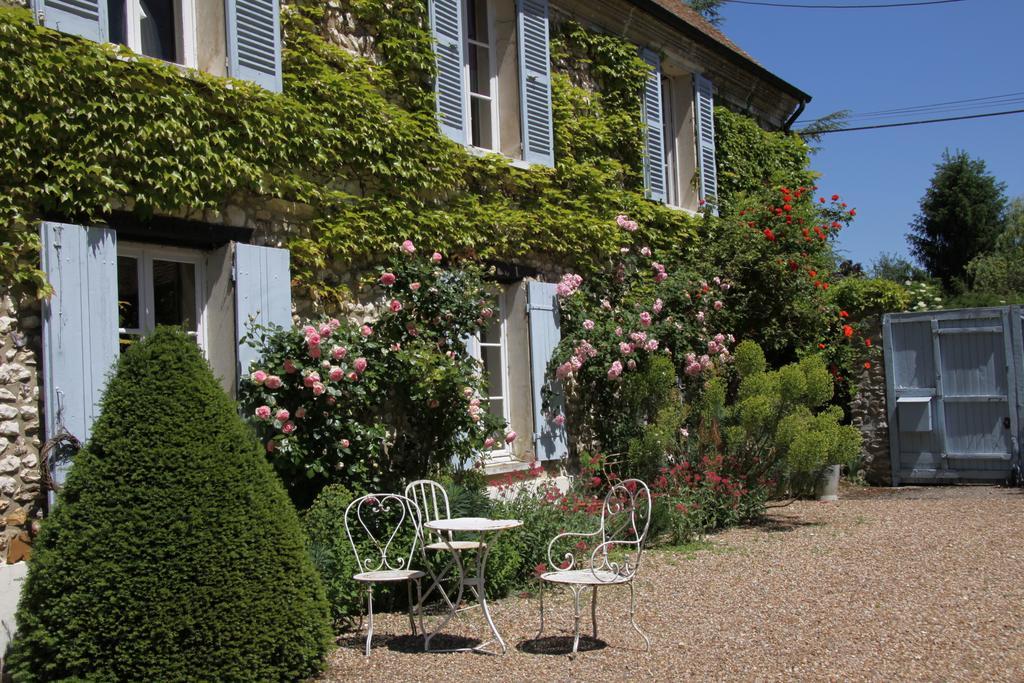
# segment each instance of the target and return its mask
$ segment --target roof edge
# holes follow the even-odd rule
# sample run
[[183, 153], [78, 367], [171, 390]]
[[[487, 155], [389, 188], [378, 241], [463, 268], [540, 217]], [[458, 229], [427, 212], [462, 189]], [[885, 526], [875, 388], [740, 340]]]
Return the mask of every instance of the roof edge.
[[651, 0], [629, 0], [635, 5], [660, 20], [680, 30], [689, 37], [713, 50], [729, 60], [750, 70], [760, 77], [779, 88], [785, 91], [799, 101], [806, 104], [812, 100], [812, 96], [786, 81], [745, 55], [740, 53], [710, 36], [693, 25], [680, 16]]

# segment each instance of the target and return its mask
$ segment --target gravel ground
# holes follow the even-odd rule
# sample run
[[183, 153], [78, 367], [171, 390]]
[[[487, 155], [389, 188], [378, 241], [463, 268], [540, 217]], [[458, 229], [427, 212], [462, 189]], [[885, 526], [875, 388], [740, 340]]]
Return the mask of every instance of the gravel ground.
[[[1024, 549], [1021, 544], [1024, 491], [989, 487], [910, 487], [897, 489], [845, 489], [838, 503], [801, 502], [775, 510], [764, 525], [727, 531], [709, 538], [713, 547], [690, 554], [663, 550], [646, 553], [638, 580], [640, 625], [652, 636], [652, 651], [646, 654], [628, 622], [628, 588], [604, 588], [599, 597], [600, 641], [582, 640], [580, 655], [570, 659], [572, 612], [568, 591], [546, 598], [547, 632], [541, 641], [532, 640], [537, 626], [537, 599], [516, 597], [493, 603], [492, 614], [511, 648], [506, 656], [422, 653], [422, 639], [409, 636], [407, 617], [395, 614], [380, 615], [371, 658], [363, 658], [359, 633], [342, 637], [321, 680], [511, 681], [656, 679], [661, 680], [939, 680], [1024, 681]], [[486, 632], [479, 613], [470, 611], [448, 626], [447, 633], [469, 637]]]

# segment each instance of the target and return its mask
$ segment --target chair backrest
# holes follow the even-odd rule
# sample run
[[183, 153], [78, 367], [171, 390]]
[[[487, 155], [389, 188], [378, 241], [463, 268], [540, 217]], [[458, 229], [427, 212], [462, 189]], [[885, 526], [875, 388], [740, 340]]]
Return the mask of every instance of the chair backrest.
[[[416, 502], [406, 496], [392, 493], [370, 493], [353, 500], [346, 509], [344, 515], [345, 530], [357, 562], [360, 572], [410, 569], [416, 549], [421, 540], [421, 525], [420, 512]], [[408, 546], [408, 554], [404, 553]]]
[[632, 577], [639, 567], [652, 515], [652, 497], [648, 486], [640, 479], [628, 479], [615, 484], [607, 493], [602, 507], [601, 532], [601, 543], [592, 555], [592, 565], [595, 570], [605, 570], [624, 577]]
[[[418, 506], [421, 512], [423, 523], [450, 518], [450, 509], [448, 496], [444, 486], [434, 480], [423, 479], [410, 482], [405, 488], [405, 496], [413, 500]], [[451, 532], [433, 532], [440, 536], [447, 536], [450, 541], [452, 537]]]

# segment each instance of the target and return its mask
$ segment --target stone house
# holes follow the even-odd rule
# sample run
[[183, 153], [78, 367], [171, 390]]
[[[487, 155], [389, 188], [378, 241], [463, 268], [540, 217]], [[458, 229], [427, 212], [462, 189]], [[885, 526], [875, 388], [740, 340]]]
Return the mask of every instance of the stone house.
[[[105, 220], [84, 226], [71, 216], [40, 215], [41, 262], [55, 293], [40, 303], [8, 292], [0, 312], [3, 360], [0, 369], [0, 505], [7, 524], [0, 551], [6, 555], [12, 537], [28, 542], [25, 532], [45, 508], [47, 474], [41, 456], [45, 442], [55, 481], [61, 481], [60, 438], [87, 440], [108, 371], [122, 348], [160, 324], [181, 325], [194, 336], [230, 393], [255, 355], [241, 340], [247, 319], [289, 325], [295, 310], [309, 311], [308, 302], [290, 298], [290, 238], [315, 208], [275, 196], [224, 197], [219, 209], [183, 206], [140, 219], [130, 199], [112, 196]], [[643, 184], [647, 198], [688, 215], [714, 208], [717, 191], [713, 106], [722, 105], [752, 117], [766, 130], [782, 130], [795, 120], [810, 97], [763, 67], [679, 0], [430, 0], [428, 16], [436, 54], [436, 117], [440, 131], [471, 155], [498, 154], [515, 171], [558, 166], [552, 111], [550, 31], [559, 22], [573, 21], [595, 33], [612, 34], [633, 44], [651, 68], [636, 105], [644, 120]], [[32, 0], [34, 20], [49, 29], [100, 43], [120, 43], [133, 52], [219, 77], [252, 81], [275, 93], [283, 90], [281, 8], [276, 0]], [[565, 431], [546, 420], [539, 403], [546, 364], [559, 338], [553, 284], [564, 267], [555, 259], [525, 253], [513, 263], [497, 264], [500, 311], [491, 328], [471, 345], [489, 379], [489, 402], [524, 439], [486, 455], [487, 471], [494, 474], [525, 468], [532, 460], [558, 461], [568, 452]], [[345, 20], [346, 8], [327, 3], [339, 16], [324, 39], [380, 61], [371, 40]], [[350, 304], [350, 316], [372, 317], [372, 302]]]

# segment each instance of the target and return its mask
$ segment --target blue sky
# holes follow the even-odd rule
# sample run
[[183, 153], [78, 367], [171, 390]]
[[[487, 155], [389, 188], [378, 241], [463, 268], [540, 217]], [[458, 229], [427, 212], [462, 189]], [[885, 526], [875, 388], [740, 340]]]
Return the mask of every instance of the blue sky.
[[[723, 5], [723, 32], [766, 67], [814, 97], [801, 119], [810, 119], [842, 109], [868, 112], [1024, 91], [1024, 0], [968, 0], [957, 3], [906, 8], [845, 10], [787, 9], [731, 4]], [[1008, 197], [1024, 195], [1024, 113], [983, 119], [827, 135], [822, 138], [823, 149], [812, 159], [812, 167], [822, 174], [819, 184], [824, 194], [840, 193], [858, 212], [857, 220], [840, 237], [840, 252], [867, 267], [884, 251], [908, 255], [905, 234], [944, 149], [962, 149], [986, 162], [989, 172], [1006, 183]], [[801, 4], [876, 4], [880, 0], [784, 0]], [[988, 111], [1024, 108], [1019, 104], [991, 107]], [[896, 119], [938, 118], [949, 113]]]

